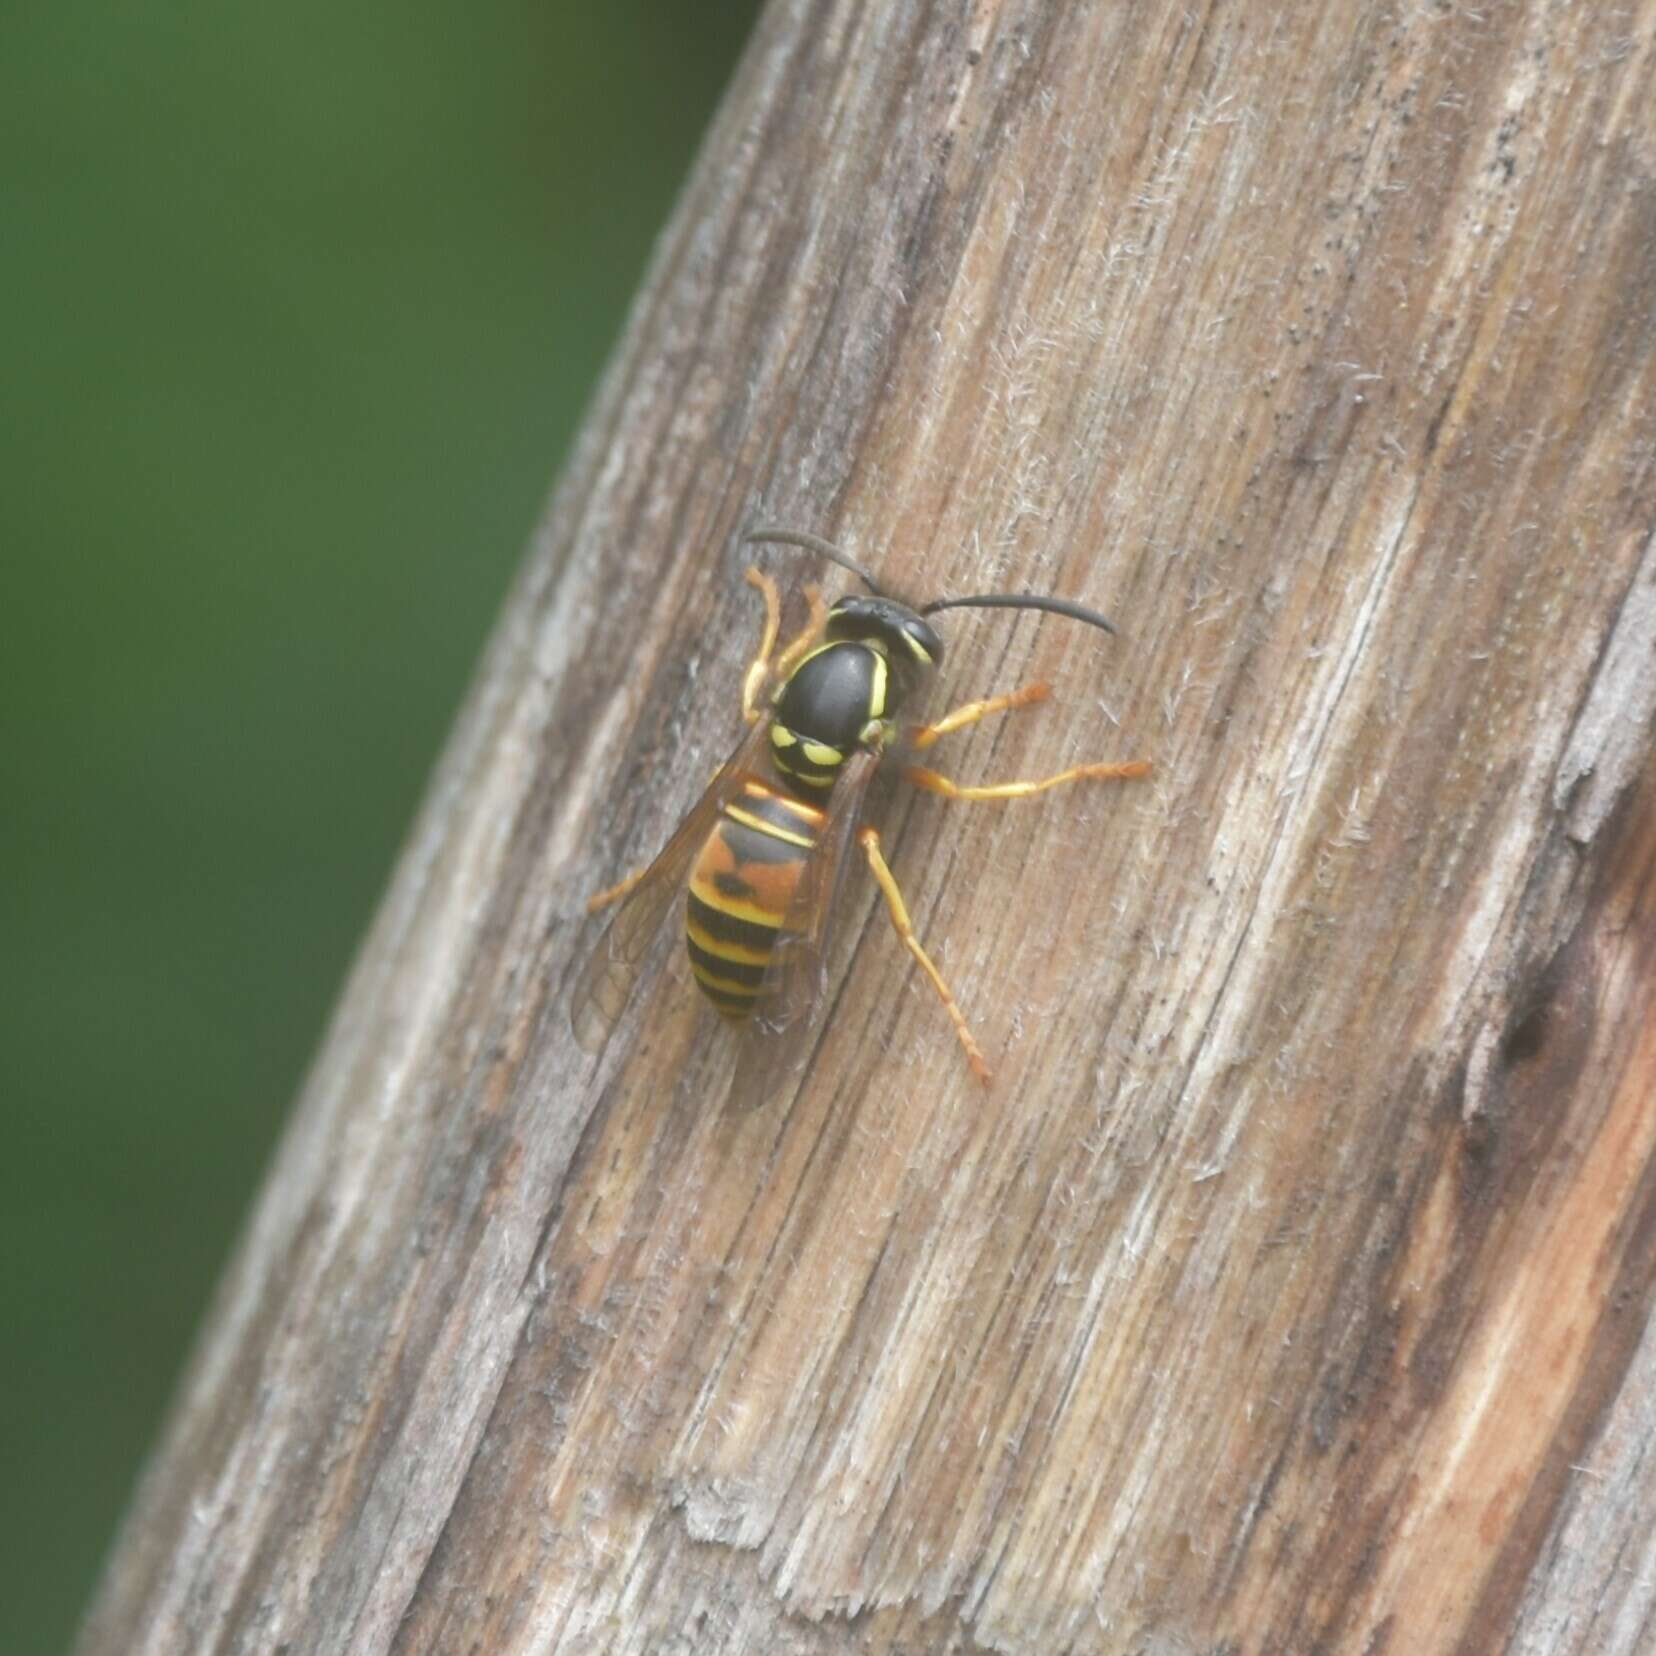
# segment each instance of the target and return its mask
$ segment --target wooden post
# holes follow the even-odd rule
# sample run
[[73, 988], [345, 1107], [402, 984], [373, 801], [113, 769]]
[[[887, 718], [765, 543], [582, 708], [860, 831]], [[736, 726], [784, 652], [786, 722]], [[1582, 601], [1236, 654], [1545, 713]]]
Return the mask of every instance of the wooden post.
[[[1648, 1329], [1656, 1238], [1656, 540], [1656, 3], [1076, 0], [991, 4], [776, 0], [734, 83], [472, 693], [219, 1298], [84, 1632], [84, 1652], [371, 1651], [1634, 1652], [1656, 1619], [1656, 1338]], [[949, 700], [1050, 677], [1055, 701], [952, 737], [943, 770], [975, 780], [1148, 755], [1155, 778], [991, 806], [898, 795], [882, 815], [897, 878], [998, 1074], [984, 1092], [863, 877], [852, 878], [832, 1025], [803, 1085], [748, 1111], [725, 1104], [734, 1044], [664, 954], [599, 1062], [571, 1041], [567, 994], [594, 931], [581, 901], [655, 851], [731, 742], [759, 614], [732, 537], [757, 517], [837, 536], [900, 591], [1052, 590], [1115, 615], [1119, 643], [1051, 618], [949, 615]], [[766, 556], [794, 584], [824, 572], [782, 550]]]

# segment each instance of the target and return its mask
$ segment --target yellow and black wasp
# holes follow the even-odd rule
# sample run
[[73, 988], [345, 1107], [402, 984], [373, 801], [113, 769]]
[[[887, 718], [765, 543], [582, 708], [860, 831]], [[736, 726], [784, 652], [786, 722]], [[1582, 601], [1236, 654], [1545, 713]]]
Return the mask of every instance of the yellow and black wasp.
[[[900, 747], [914, 753], [986, 716], [1045, 700], [1044, 683], [961, 706], [937, 722], [904, 728], [899, 719], [941, 665], [945, 645], [928, 618], [950, 608], [1007, 608], [1050, 612], [1114, 632], [1106, 617], [1069, 601], [1041, 595], [997, 594], [937, 599], [916, 609], [886, 595], [865, 570], [837, 546], [805, 532], [760, 526], [744, 536], [744, 543], [777, 542], [811, 551], [852, 572], [868, 589], [825, 606], [817, 589], [807, 589], [813, 616], [802, 633], [776, 654], [782, 604], [775, 582], [753, 566], [746, 577], [764, 596], [766, 618], [760, 650], [744, 681], [743, 712], [749, 731], [652, 864], [589, 901], [589, 912], [620, 904], [576, 986], [570, 1017], [581, 1045], [596, 1051], [622, 1013], [662, 919], [686, 885], [686, 942], [693, 976], [723, 1017], [750, 1026], [762, 1045], [767, 1074], [798, 1067], [825, 997], [828, 927], [855, 839], [886, 902], [896, 932], [936, 989], [975, 1074], [986, 1083], [991, 1073], [955, 998], [918, 939], [874, 828], [861, 822], [867, 790], [886, 753]], [[900, 768], [907, 781], [953, 800], [1000, 800], [1027, 797], [1073, 781], [1143, 777], [1150, 764], [1079, 764], [1044, 779], [967, 787], [910, 762]]]

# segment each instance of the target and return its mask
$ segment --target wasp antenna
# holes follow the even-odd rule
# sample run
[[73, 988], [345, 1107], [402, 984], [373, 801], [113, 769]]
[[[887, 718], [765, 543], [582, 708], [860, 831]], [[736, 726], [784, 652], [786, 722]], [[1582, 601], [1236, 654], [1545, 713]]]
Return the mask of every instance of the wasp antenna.
[[944, 609], [967, 607], [998, 608], [1042, 611], [1068, 617], [1116, 634], [1118, 630], [1109, 619], [1100, 613], [1068, 600], [1055, 597], [1021, 594], [990, 594], [936, 600], [923, 606], [920, 613], [928, 616]]
[[884, 596], [882, 590], [870, 575], [846, 553], [828, 541], [811, 533], [776, 526], [760, 525], [745, 532], [740, 539], [744, 545], [756, 542], [771, 542], [791, 545], [817, 553], [851, 572], [861, 580], [875, 596]]

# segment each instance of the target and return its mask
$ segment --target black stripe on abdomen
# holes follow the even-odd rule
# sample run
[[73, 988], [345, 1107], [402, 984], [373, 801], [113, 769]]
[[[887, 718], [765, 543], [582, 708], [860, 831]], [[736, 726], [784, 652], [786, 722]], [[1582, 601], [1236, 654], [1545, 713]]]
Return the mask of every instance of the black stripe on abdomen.
[[693, 891], [689, 894], [688, 909], [690, 921], [712, 940], [733, 944], [744, 949], [768, 954], [774, 947], [780, 923], [780, 916], [776, 925], [763, 925], [733, 916], [708, 904]]
[[760, 827], [774, 830], [787, 842], [805, 841], [812, 846], [822, 825], [823, 813], [817, 807], [781, 794], [762, 784], [750, 783], [729, 804], [753, 819]]
[[751, 1013], [757, 998], [756, 992], [745, 992], [739, 993], [721, 990], [703, 983], [698, 979], [698, 986], [723, 1017], [738, 1021], [743, 1020]]
[[724, 983], [756, 991], [763, 979], [767, 964], [741, 959], [734, 959], [705, 948], [693, 936], [687, 938], [687, 946], [692, 964]]

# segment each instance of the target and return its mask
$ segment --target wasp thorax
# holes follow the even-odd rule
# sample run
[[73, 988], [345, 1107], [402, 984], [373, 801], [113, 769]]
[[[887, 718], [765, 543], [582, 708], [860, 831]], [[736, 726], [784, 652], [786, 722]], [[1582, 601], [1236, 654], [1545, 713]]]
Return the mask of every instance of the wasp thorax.
[[941, 656], [942, 645], [935, 632], [920, 615], [886, 598], [848, 597], [835, 604], [829, 614], [825, 642], [799, 662], [776, 698], [771, 736], [773, 761], [786, 778], [813, 793], [828, 789], [853, 749], [882, 747], [904, 702]]

